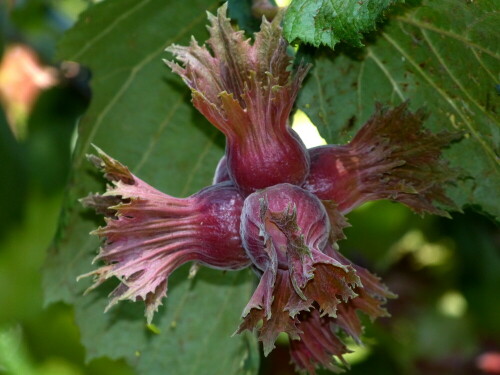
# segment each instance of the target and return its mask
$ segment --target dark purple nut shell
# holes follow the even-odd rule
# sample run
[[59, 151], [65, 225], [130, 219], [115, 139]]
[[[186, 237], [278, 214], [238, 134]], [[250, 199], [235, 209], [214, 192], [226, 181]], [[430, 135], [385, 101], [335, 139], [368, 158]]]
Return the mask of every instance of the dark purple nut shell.
[[268, 255], [265, 249], [266, 244], [261, 229], [265, 229], [269, 234], [278, 255], [279, 268], [288, 269], [287, 250], [287, 238], [277, 224], [262, 216], [263, 204], [270, 213], [282, 213], [287, 211], [291, 214], [296, 213], [296, 223], [304, 237], [303, 242], [308, 248], [322, 251], [325, 247], [329, 238], [330, 226], [327, 213], [321, 201], [312, 194], [297, 186], [289, 184], [279, 184], [251, 194], [245, 199], [241, 217], [241, 234], [243, 245], [248, 255], [259, 269], [264, 270], [268, 268]]

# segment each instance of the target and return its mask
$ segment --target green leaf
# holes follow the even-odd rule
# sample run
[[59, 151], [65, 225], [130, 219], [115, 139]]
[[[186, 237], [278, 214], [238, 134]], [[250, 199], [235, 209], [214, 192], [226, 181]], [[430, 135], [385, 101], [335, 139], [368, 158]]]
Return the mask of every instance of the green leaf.
[[284, 36], [291, 43], [307, 43], [315, 46], [326, 45], [333, 49], [335, 45], [341, 41], [347, 42], [355, 46], [362, 46], [361, 40], [362, 34], [374, 30], [377, 22], [382, 16], [385, 10], [395, 4], [404, 2], [404, 0], [366, 0], [362, 1], [354, 0], [293, 0], [286, 13], [284, 20]]
[[248, 295], [252, 292], [253, 284], [248, 282], [250, 271], [224, 273], [207, 269], [201, 269], [193, 280], [188, 280], [189, 267], [181, 267], [169, 280], [169, 290], [168, 297], [154, 319], [154, 326], [148, 328], [145, 323], [143, 304], [129, 302], [121, 303], [107, 313], [102, 314], [107, 302], [107, 295], [114, 287], [108, 288], [78, 299], [75, 304], [76, 321], [81, 330], [82, 341], [87, 350], [87, 358], [91, 359], [105, 355], [113, 359], [124, 357], [136, 368], [139, 374], [236, 374], [256, 374], [258, 363], [258, 356], [256, 338], [250, 334], [230, 337], [235, 331], [243, 306], [242, 299], [248, 300]]
[[89, 145], [94, 144], [129, 167], [134, 174], [162, 191], [175, 196], [187, 196], [210, 184], [215, 167], [223, 152], [223, 138], [191, 105], [188, 90], [163, 62], [161, 58], [171, 58], [163, 50], [172, 43], [186, 44], [192, 34], [200, 40], [206, 40], [206, 10], [215, 12], [218, 1], [192, 0], [188, 6], [181, 2], [118, 0], [109, 0], [93, 6], [81, 16], [75, 27], [66, 34], [60, 45], [60, 58], [79, 62], [90, 68], [92, 75], [91, 85], [93, 97], [89, 109], [79, 123], [78, 139], [73, 157], [72, 172], [57, 237], [47, 259], [44, 280], [46, 303], [61, 301], [74, 304], [76, 317], [90, 359], [105, 355], [114, 358], [124, 357], [142, 373], [198, 374], [203, 373], [237, 374], [255, 373], [258, 366], [255, 340], [249, 336], [231, 336], [238, 326], [240, 315], [252, 291], [252, 279], [248, 271], [223, 273], [215, 270], [203, 270], [192, 280], [187, 280], [187, 267], [177, 270], [169, 284], [169, 296], [153, 322], [159, 330], [158, 334], [147, 328], [141, 303], [123, 303], [104, 314], [107, 297], [104, 289], [112, 287], [112, 280], [87, 296], [81, 295], [91, 280], [76, 282], [76, 277], [92, 269], [91, 262], [99, 247], [98, 239], [87, 234], [103, 221], [81, 207], [77, 200], [92, 192], [104, 192], [104, 178], [85, 160], [85, 154], [92, 152]]
[[498, 193], [500, 186], [498, 150], [500, 138], [500, 97], [496, 89], [499, 82], [500, 38], [499, 28], [500, 14], [494, 1], [468, 2], [457, 0], [428, 1], [422, 6], [395, 18], [377, 37], [376, 41], [365, 48], [361, 59], [355, 59], [345, 54], [333, 56], [322, 55], [316, 60], [316, 65], [302, 91], [298, 104], [318, 127], [323, 136], [331, 143], [345, 143], [373, 113], [375, 101], [395, 105], [409, 98], [412, 109], [425, 107], [431, 115], [425, 124], [432, 130], [437, 131], [447, 129], [452, 131], [463, 130], [466, 137], [446, 151], [445, 155], [454, 167], [461, 168], [465, 176], [457, 182], [457, 186], [449, 191], [451, 197], [461, 206], [473, 205], [495, 217], [499, 216], [500, 203]]

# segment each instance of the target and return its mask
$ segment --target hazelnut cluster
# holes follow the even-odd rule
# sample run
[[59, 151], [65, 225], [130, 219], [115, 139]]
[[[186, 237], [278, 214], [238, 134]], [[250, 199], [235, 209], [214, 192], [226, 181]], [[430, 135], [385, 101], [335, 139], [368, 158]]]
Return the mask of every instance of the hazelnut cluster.
[[443, 185], [453, 179], [453, 172], [441, 158], [441, 150], [455, 137], [449, 133], [433, 134], [421, 126], [425, 118], [423, 112], [410, 113], [406, 103], [390, 110], [377, 107], [374, 114], [348, 145], [329, 145], [307, 149], [289, 124], [289, 118], [302, 81], [309, 67], [300, 63], [294, 67], [282, 34], [279, 14], [271, 23], [264, 19], [261, 28], [252, 41], [234, 29], [227, 17], [225, 4], [218, 11], [216, 16], [209, 14], [209, 40], [201, 47], [193, 38], [189, 46], [172, 45], [166, 50], [174, 54], [177, 62], [165, 62], [181, 77], [191, 90], [193, 104], [210, 122], [226, 136], [226, 151], [215, 172], [213, 184], [187, 198], [175, 198], [157, 190], [135, 176], [124, 166], [101, 151], [89, 159], [102, 170], [111, 184], [105, 193], [87, 196], [82, 202], [106, 216], [106, 225], [94, 232], [104, 240], [97, 258], [103, 265], [84, 276], [94, 275], [93, 289], [109, 278], [116, 277], [121, 282], [111, 295], [109, 307], [121, 300], [144, 301], [148, 322], [166, 295], [168, 276], [183, 263], [190, 262], [221, 270], [238, 270], [251, 266], [259, 277], [259, 283], [247, 306], [243, 308], [242, 321], [237, 331], [256, 330], [266, 355], [273, 349], [276, 338], [283, 332], [289, 334], [291, 357], [297, 368], [313, 374], [318, 365], [336, 371], [341, 369], [344, 353], [349, 352], [341, 338], [349, 336], [359, 343], [362, 330], [358, 310], [373, 319], [388, 315], [383, 305], [393, 294], [369, 271], [354, 264], [340, 254], [337, 242], [344, 238], [343, 229], [348, 225], [345, 215], [364, 202], [385, 199], [401, 202], [418, 213], [447, 214], [435, 205], [453, 207], [453, 202], [446, 197]]

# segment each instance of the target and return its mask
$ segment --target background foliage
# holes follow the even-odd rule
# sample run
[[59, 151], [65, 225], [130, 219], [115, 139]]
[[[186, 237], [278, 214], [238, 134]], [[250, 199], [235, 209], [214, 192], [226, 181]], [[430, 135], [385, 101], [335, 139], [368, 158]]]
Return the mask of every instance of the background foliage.
[[496, 217], [500, 214], [500, 204], [497, 194], [490, 194], [500, 186], [499, 160], [500, 128], [499, 114], [500, 96], [497, 89], [500, 61], [500, 42], [498, 4], [488, 1], [473, 3], [451, 0], [436, 1], [424, 1], [421, 6], [397, 9], [388, 23], [384, 25], [366, 41], [366, 47], [359, 50], [345, 50], [333, 54], [322, 51], [314, 59], [316, 66], [301, 94], [299, 105], [311, 118], [329, 142], [346, 142], [372, 114], [374, 101], [394, 105], [409, 99], [413, 109], [424, 107], [431, 115], [425, 125], [434, 130], [464, 131], [465, 139], [451, 147], [446, 155], [454, 167], [462, 169], [462, 177], [451, 194], [459, 205], [473, 205]]
[[[2, 113], [0, 117], [0, 157], [5, 163], [0, 173], [5, 223], [0, 230], [0, 301], [6, 301], [0, 310], [0, 373], [15, 374], [247, 374], [289, 374], [286, 339], [265, 361], [260, 361], [257, 344], [251, 335], [230, 337], [254, 285], [251, 272], [225, 273], [204, 269], [190, 281], [185, 267], [171, 278], [169, 295], [152, 327], [145, 326], [140, 304], [123, 303], [106, 314], [102, 313], [112, 282], [86, 297], [81, 296], [89, 281], [74, 282], [77, 275], [89, 271], [99, 243], [87, 233], [101, 222], [76, 202], [90, 191], [102, 191], [105, 183], [83, 158], [92, 142], [130, 167], [135, 174], [169, 194], [186, 197], [209, 183], [216, 164], [223, 152], [224, 140], [190, 105], [188, 89], [163, 65], [164, 48], [172, 43], [185, 44], [193, 34], [200, 42], [207, 38], [205, 9], [214, 12], [220, 2], [196, 0], [185, 2], [107, 0], [102, 2], [35, 0], [2, 7], [2, 46], [18, 41], [33, 47], [46, 63], [57, 65], [62, 60], [75, 61], [86, 66], [77, 76], [65, 77], [58, 86], [42, 93], [29, 117], [25, 139], [15, 139]], [[344, 144], [371, 114], [375, 101], [393, 105], [410, 98], [413, 109], [423, 106], [432, 114], [426, 124], [432, 129], [465, 130], [465, 139], [447, 150], [447, 159], [464, 173], [450, 193], [466, 210], [453, 215], [453, 220], [416, 216], [400, 205], [381, 202], [366, 205], [349, 215], [348, 239], [341, 243], [341, 250], [354, 261], [376, 271], [400, 297], [387, 306], [394, 317], [367, 325], [366, 346], [349, 356], [352, 374], [466, 374], [481, 373], [481, 354], [500, 351], [499, 297], [500, 274], [499, 235], [493, 218], [498, 216], [499, 68], [500, 51], [499, 10], [494, 1], [469, 2], [458, 0], [411, 2], [391, 8], [394, 2], [380, 1], [375, 8], [359, 8], [359, 2], [344, 2], [348, 21], [328, 18], [338, 1], [309, 1], [325, 14], [315, 29], [300, 11], [303, 2], [295, 0], [283, 26], [292, 40], [335, 47], [315, 49], [301, 43], [297, 54], [315, 65], [304, 85], [298, 104], [329, 142]], [[230, 1], [230, 14], [246, 30], [256, 29], [250, 1]], [[42, 307], [42, 262], [44, 266], [45, 307]], [[314, 31], [314, 39], [299, 31]], [[53, 241], [60, 209], [59, 229]], [[331, 26], [325, 36], [325, 21]]]

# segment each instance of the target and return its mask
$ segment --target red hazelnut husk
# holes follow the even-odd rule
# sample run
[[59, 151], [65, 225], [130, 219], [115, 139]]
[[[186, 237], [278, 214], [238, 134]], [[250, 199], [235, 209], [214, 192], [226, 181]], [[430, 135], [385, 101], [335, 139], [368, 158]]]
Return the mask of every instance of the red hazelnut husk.
[[288, 124], [288, 119], [300, 85], [308, 70], [307, 66], [299, 65], [295, 70], [291, 65], [293, 58], [287, 54], [287, 44], [282, 35], [282, 30], [280, 26], [281, 16], [275, 17], [272, 22], [263, 19], [260, 32], [256, 33], [254, 43], [246, 39], [242, 31], [235, 31], [226, 15], [227, 4], [218, 9], [217, 16], [209, 15], [211, 24], [209, 28], [210, 38], [207, 42], [210, 50], [205, 46], [200, 47], [194, 38], [188, 47], [173, 45], [167, 48], [183, 66], [167, 61], [174, 72], [180, 75], [191, 89], [193, 104], [213, 125], [226, 135], [226, 153], [228, 174], [235, 185], [244, 196], [257, 190], [281, 183], [302, 184], [309, 171], [309, 157], [306, 149], [300, 138], [296, 137]]
[[442, 157], [442, 150], [453, 141], [462, 137], [459, 133], [442, 132], [435, 134], [424, 128], [423, 123], [426, 117], [424, 111], [420, 110], [414, 113], [408, 110], [408, 101], [393, 109], [387, 109], [377, 106], [375, 113], [346, 146], [329, 145], [316, 147], [309, 150], [311, 166], [304, 188], [324, 200], [331, 200], [337, 203], [339, 210], [345, 214], [364, 203], [370, 201], [386, 199], [403, 203], [419, 214], [428, 213], [449, 216], [443, 208], [458, 209], [451, 199], [445, 194], [445, 188], [456, 179], [457, 174]]
[[373, 318], [386, 315], [386, 311], [382, 307], [386, 299], [393, 296], [376, 276], [350, 262], [336, 251], [335, 241], [343, 238], [342, 229], [348, 224], [332, 202], [322, 202], [314, 195], [299, 187], [288, 184], [281, 184], [253, 193], [245, 199], [241, 219], [241, 234], [244, 248], [261, 277], [258, 287], [243, 313], [243, 321], [237, 331], [257, 330], [266, 355], [273, 349], [276, 338], [283, 331], [292, 339], [291, 351], [293, 360], [299, 368], [310, 371], [320, 365], [331, 369], [337, 367], [332, 362], [332, 356], [336, 356], [341, 360], [347, 349], [339, 337], [349, 335], [359, 341], [361, 323], [355, 311], [362, 311]]
[[124, 166], [98, 149], [99, 156], [90, 156], [91, 161], [105, 172], [105, 177], [112, 183], [104, 194], [91, 195], [81, 201], [84, 205], [95, 208], [97, 212], [105, 215], [106, 225], [92, 232], [103, 239], [103, 245], [94, 261], [101, 261], [105, 263], [95, 270], [81, 276], [95, 276], [94, 284], [88, 289], [92, 290], [111, 277], [117, 277], [121, 283], [111, 294], [111, 300], [107, 309], [121, 300], [143, 300], [146, 305], [146, 315], [149, 322], [166, 294], [168, 278], [173, 271], [187, 262], [195, 262], [211, 268], [226, 270], [237, 270], [247, 267], [251, 263], [242, 246], [240, 236], [240, 216], [243, 200], [234, 186], [228, 182], [210, 186], [187, 198], [176, 198], [160, 192], [135, 176]]

